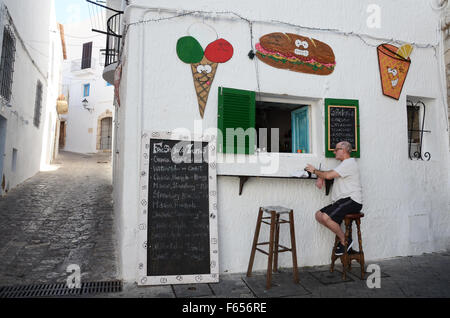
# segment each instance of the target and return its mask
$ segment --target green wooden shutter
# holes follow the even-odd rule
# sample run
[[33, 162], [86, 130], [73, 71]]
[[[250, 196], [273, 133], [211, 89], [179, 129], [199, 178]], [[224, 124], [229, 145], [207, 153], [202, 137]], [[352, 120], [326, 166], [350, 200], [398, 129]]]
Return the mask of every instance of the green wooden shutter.
[[[222, 138], [218, 137], [218, 150], [224, 153], [251, 154], [254, 154], [255, 144], [255, 92], [228, 88], [219, 87], [218, 102], [218, 128], [222, 133]], [[228, 135], [228, 142], [234, 138], [234, 146], [229, 143], [227, 148], [227, 128], [235, 130], [240, 128], [246, 133], [245, 140], [245, 144], [238, 143], [237, 135], [230, 139]]]

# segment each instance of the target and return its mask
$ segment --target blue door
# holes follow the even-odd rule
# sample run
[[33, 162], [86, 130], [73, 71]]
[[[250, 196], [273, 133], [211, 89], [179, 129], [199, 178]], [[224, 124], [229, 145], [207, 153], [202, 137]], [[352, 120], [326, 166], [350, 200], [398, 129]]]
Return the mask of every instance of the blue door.
[[291, 112], [292, 132], [292, 153], [310, 153], [309, 142], [309, 118], [308, 105], [301, 108]]

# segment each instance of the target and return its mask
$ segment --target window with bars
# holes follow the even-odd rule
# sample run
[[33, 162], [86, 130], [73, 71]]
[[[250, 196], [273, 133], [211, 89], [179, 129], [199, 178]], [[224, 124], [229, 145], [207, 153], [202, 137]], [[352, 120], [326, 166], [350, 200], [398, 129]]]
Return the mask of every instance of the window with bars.
[[419, 119], [420, 115], [420, 111], [419, 106], [415, 106], [411, 104], [412, 105], [408, 105], [407, 109], [408, 125], [408, 131], [409, 135], [408, 138], [410, 143], [418, 144], [420, 141], [420, 136], [419, 134], [420, 130]]
[[3, 33], [3, 38], [1, 59], [0, 66], [0, 94], [6, 101], [10, 101], [11, 97], [13, 78], [14, 67], [15, 57], [15, 38], [13, 33], [9, 26], [5, 26]]
[[431, 156], [430, 152], [423, 152], [423, 145], [424, 133], [430, 133], [431, 131], [424, 129], [426, 109], [425, 103], [419, 100], [415, 102], [411, 100], [407, 100], [407, 114], [408, 136], [408, 155], [411, 160], [430, 160]]
[[35, 125], [38, 129], [39, 128], [41, 116], [42, 106], [42, 83], [38, 80], [36, 88], [35, 108], [34, 117], [34, 127]]

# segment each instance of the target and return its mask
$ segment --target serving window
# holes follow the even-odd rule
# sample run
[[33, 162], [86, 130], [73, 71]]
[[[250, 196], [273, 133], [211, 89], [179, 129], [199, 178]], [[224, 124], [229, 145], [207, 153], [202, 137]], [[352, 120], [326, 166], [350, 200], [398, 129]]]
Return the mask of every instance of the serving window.
[[218, 139], [219, 151], [226, 153], [254, 154], [256, 152], [294, 153], [298, 154], [305, 153], [311, 153], [311, 115], [311, 105], [281, 98], [260, 98], [256, 99], [255, 92], [225, 88], [219, 87], [218, 127], [223, 137]]
[[[256, 116], [255, 125], [257, 136], [257, 150], [261, 151], [287, 153], [310, 153], [309, 142], [309, 106], [305, 105], [262, 101], [257, 101], [255, 114]], [[272, 138], [278, 139], [278, 144], [272, 150], [273, 145]]]

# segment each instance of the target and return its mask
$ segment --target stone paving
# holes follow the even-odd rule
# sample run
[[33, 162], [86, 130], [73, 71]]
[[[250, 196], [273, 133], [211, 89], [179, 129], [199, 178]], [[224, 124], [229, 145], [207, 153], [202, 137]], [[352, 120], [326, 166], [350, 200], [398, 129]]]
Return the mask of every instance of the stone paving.
[[10, 191], [6, 196], [0, 198], [0, 286], [65, 282], [69, 274], [65, 272], [69, 264], [80, 265], [82, 281], [112, 280], [117, 277], [117, 264], [113, 233], [113, 211], [110, 154], [93, 154], [83, 155], [66, 152], [61, 152], [54, 166], [59, 168], [54, 171], [41, 172]]
[[[65, 282], [68, 276], [67, 265], [74, 264], [81, 266], [81, 282], [118, 280], [118, 264], [113, 230], [114, 226], [110, 160], [108, 154], [84, 155], [62, 152], [56, 164], [59, 168], [55, 171], [41, 172], [14, 189], [0, 199], [0, 286]], [[380, 288], [369, 288], [366, 281], [359, 278], [360, 271], [359, 264], [354, 264], [345, 281], [341, 279], [342, 266], [337, 262], [335, 273], [329, 273], [329, 266], [304, 267], [299, 269], [300, 284], [293, 283], [291, 269], [282, 269], [273, 275], [272, 289], [265, 290], [266, 272], [254, 272], [251, 278], [243, 274], [221, 274], [219, 284], [202, 284], [138, 287], [135, 283], [125, 282], [121, 293], [83, 295], [92, 298], [233, 298], [308, 298], [331, 297], [376, 297], [399, 298], [422, 297], [450, 297], [450, 250], [410, 257], [400, 257], [366, 263], [378, 265], [381, 271]]]
[[[338, 262], [333, 273], [329, 273], [329, 266], [304, 267], [299, 269], [300, 284], [293, 283], [292, 269], [282, 269], [273, 275], [272, 288], [268, 290], [265, 289], [266, 277], [264, 272], [254, 272], [250, 278], [244, 274], [220, 274], [220, 282], [216, 284], [201, 284], [141, 287], [131, 283], [124, 284], [123, 293], [99, 294], [92, 297], [154, 298], [294, 298], [432, 298], [450, 298], [450, 251], [445, 251], [438, 253], [424, 254], [419, 256], [401, 257], [368, 263], [378, 265], [380, 270], [380, 288], [368, 288], [367, 279], [374, 271], [367, 273], [364, 280], [360, 280], [360, 269], [359, 264], [354, 263], [345, 281], [342, 280], [342, 267]], [[372, 275], [370, 282], [375, 282]]]

